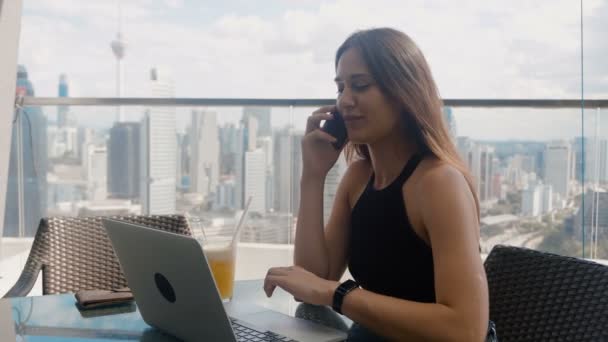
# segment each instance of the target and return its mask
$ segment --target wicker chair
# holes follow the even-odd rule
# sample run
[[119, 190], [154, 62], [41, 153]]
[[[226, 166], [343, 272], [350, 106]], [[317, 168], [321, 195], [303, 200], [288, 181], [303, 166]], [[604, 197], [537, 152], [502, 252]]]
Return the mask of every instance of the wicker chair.
[[[101, 217], [74, 218], [68, 217], [50, 217], [41, 221], [25, 266], [16, 284], [5, 294], [3, 298], [24, 296], [28, 294], [34, 285], [39, 272], [42, 271], [42, 286], [43, 294], [53, 294], [71, 292], [75, 292], [82, 289], [112, 289], [126, 286], [126, 281], [123, 274], [106, 232], [101, 223]], [[116, 216], [115, 218], [155, 228], [186, 235], [191, 235], [191, 231], [187, 220], [182, 216], [172, 215], [170, 216]]]
[[490, 317], [496, 325], [499, 341], [608, 341], [608, 267], [600, 264], [575, 258], [546, 253], [518, 247], [496, 246], [487, 257], [485, 264], [489, 285], [490, 305]]

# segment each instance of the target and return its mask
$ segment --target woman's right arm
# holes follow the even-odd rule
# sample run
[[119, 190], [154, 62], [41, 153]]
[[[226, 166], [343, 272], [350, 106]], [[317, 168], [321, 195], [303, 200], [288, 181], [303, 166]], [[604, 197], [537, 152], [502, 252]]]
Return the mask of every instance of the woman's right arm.
[[[314, 138], [314, 133], [304, 139], [302, 144], [304, 168], [300, 185], [301, 189], [300, 207], [298, 215], [294, 253], [294, 264], [299, 266], [325, 279], [337, 281], [341, 278], [347, 266], [349, 230], [352, 198], [349, 193], [360, 193], [361, 184], [365, 184], [370, 172], [369, 166], [366, 161], [357, 161], [351, 164], [342, 178], [338, 187], [328, 222], [324, 223], [323, 218], [324, 183], [328, 170], [334, 165], [337, 158], [330, 155], [335, 152], [339, 157], [339, 152], [333, 150], [327, 151], [323, 149], [323, 145], [310, 145], [310, 138]], [[314, 132], [309, 126], [306, 131]], [[314, 112], [309, 121], [314, 120]]]
[[[328, 279], [336, 273], [335, 259], [336, 247], [333, 242], [337, 237], [333, 233], [327, 236], [323, 220], [323, 196], [325, 177], [340, 155], [340, 151], [335, 150], [331, 144], [335, 139], [320, 129], [320, 120], [331, 120], [332, 116], [326, 113], [335, 111], [335, 106], [327, 106], [319, 109], [310, 116], [307, 123], [306, 133], [302, 141], [302, 150], [303, 166], [300, 195], [300, 205], [297, 222], [294, 252], [294, 264], [300, 266], [322, 278]], [[335, 216], [345, 217], [349, 215], [339, 215], [335, 212], [337, 207], [348, 206], [347, 200], [343, 205], [338, 204], [346, 197], [344, 187], [341, 181], [331, 217], [328, 224], [328, 228], [336, 221]]]

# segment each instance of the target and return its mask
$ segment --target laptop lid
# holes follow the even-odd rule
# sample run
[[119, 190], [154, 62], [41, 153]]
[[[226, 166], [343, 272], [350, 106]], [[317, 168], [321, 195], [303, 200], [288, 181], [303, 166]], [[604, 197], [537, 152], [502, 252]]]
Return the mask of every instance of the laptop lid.
[[236, 341], [230, 322], [224, 308], [202, 249], [198, 242], [190, 237], [111, 219], [102, 220], [129, 285], [133, 293], [142, 317], [146, 323], [187, 341], [207, 340], [212, 341]]

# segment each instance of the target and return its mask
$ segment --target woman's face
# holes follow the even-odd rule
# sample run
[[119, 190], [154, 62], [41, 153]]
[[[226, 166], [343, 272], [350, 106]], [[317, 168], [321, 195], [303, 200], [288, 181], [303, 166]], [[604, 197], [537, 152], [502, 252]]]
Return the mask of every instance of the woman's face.
[[337, 106], [345, 121], [350, 141], [357, 144], [371, 144], [387, 136], [400, 130], [400, 111], [381, 91], [368, 69], [366, 64], [356, 49], [352, 48], [344, 52], [338, 61], [335, 80], [338, 88]]

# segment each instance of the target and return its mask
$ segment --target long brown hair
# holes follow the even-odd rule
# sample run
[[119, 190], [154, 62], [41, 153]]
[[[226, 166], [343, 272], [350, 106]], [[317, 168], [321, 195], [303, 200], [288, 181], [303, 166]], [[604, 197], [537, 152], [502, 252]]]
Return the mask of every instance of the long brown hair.
[[[473, 179], [468, 169], [461, 159], [451, 138], [442, 113], [443, 103], [429, 67], [422, 53], [412, 39], [404, 33], [389, 27], [358, 31], [349, 36], [337, 51], [335, 61], [336, 69], [340, 58], [348, 49], [355, 48], [361, 55], [383, 94], [400, 106], [407, 133], [412, 135], [423, 153], [430, 154], [456, 168], [463, 174], [474, 197], [477, 210], [479, 216], [479, 202]], [[371, 160], [367, 145], [349, 143], [346, 147], [347, 160], [351, 161], [356, 158]]]

